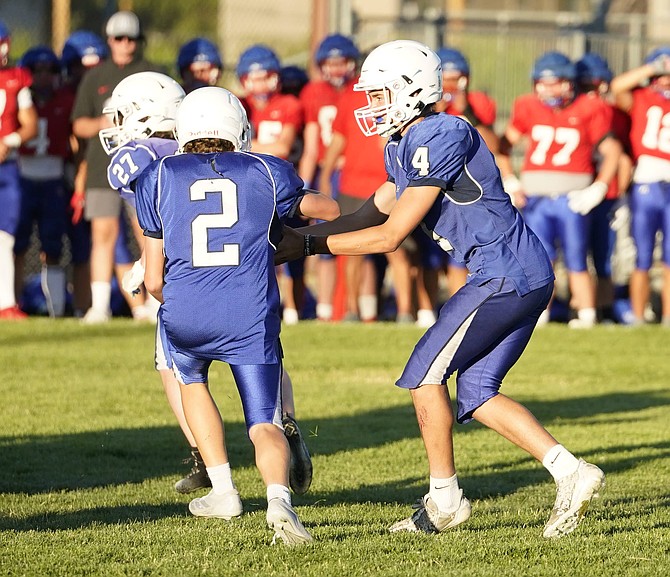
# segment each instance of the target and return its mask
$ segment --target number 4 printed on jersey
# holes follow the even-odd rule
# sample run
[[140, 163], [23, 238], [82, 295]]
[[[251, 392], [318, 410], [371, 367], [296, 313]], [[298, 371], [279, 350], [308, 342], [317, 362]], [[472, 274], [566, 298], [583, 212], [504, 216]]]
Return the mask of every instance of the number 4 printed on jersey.
[[417, 170], [419, 176], [428, 176], [430, 167], [429, 156], [429, 148], [426, 146], [419, 146], [416, 150], [413, 156], [412, 161], [412, 167]]

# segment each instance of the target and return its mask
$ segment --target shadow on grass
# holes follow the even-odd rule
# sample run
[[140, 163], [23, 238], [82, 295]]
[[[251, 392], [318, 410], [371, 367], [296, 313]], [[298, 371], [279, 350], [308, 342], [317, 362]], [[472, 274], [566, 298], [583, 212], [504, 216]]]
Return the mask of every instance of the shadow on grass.
[[[0, 437], [0, 493], [37, 494], [61, 490], [74, 490], [144, 481], [165, 476], [177, 478], [189, 469], [179, 461], [188, 453], [177, 426], [135, 429], [119, 429], [64, 435], [24, 437]], [[418, 439], [418, 429], [412, 407], [408, 405], [372, 410], [360, 414], [329, 419], [307, 419], [300, 422], [312, 455], [329, 455], [352, 450], [377, 447], [405, 439]], [[670, 404], [668, 396], [656, 391], [568, 399], [557, 401], [528, 403], [528, 408], [550, 427], [554, 421], [576, 421], [579, 425], [588, 427], [598, 415], [634, 412]], [[114, 523], [138, 520], [149, 520], [184, 514], [184, 505], [165, 504], [160, 506], [144, 505], [110, 508], [106, 512], [99, 509], [53, 515], [1, 521], [0, 527], [15, 530], [43, 530], [56, 527], [76, 527], [94, 522]], [[547, 475], [530, 457], [522, 453], [513, 461], [497, 462], [495, 455], [491, 455], [491, 466], [485, 473], [465, 475], [461, 481], [465, 491], [471, 498], [484, 498], [512, 493], [524, 487], [549, 482]], [[297, 502], [314, 504], [382, 502], [412, 503], [418, 496], [417, 486], [425, 484], [424, 471], [418, 471], [399, 482], [365, 485], [350, 489], [320, 493], [313, 490]], [[631, 443], [598, 448], [594, 452], [629, 453], [636, 451], [635, 455], [608, 461], [607, 473], [620, 472], [635, 468], [643, 461], [670, 457], [670, 441], [652, 444]], [[253, 451], [242, 422], [228, 422], [225, 429], [233, 468], [254, 466]], [[457, 428], [456, 435], [468, 434], [482, 428], [477, 424]], [[616, 422], [633, 422], [638, 417], [619, 415]]]

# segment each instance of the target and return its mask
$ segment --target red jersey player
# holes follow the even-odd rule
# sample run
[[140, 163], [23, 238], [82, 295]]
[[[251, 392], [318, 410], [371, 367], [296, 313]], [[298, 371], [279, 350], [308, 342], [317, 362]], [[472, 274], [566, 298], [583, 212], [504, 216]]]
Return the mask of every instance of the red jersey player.
[[631, 115], [631, 130], [630, 135], [633, 157], [636, 164], [631, 191], [631, 233], [637, 249], [636, 265], [630, 280], [631, 304], [637, 323], [643, 323], [650, 296], [649, 270], [652, 266], [656, 235], [659, 229], [663, 236], [663, 258], [662, 321], [665, 326], [670, 326], [670, 129], [670, 46], [665, 46], [652, 51], [647, 57], [643, 65], [623, 73], [612, 80], [611, 88], [618, 106]]
[[21, 195], [17, 162], [17, 150], [21, 144], [37, 135], [37, 113], [33, 104], [30, 89], [32, 79], [29, 70], [9, 66], [10, 32], [6, 25], [0, 20], [0, 162], [0, 204], [4, 208], [0, 212], [0, 320], [22, 320], [27, 316], [17, 307], [14, 285], [15, 275], [13, 250], [20, 211], [20, 199]]
[[[532, 73], [534, 92], [517, 98], [514, 103], [510, 122], [501, 141], [499, 162], [506, 189], [515, 198], [517, 206], [524, 207], [524, 218], [539, 237], [554, 262], [557, 256], [556, 241], [560, 241], [568, 274], [572, 306], [578, 316], [569, 323], [572, 328], [590, 328], [596, 324], [595, 299], [592, 280], [587, 267], [588, 240], [591, 210], [603, 200], [617, 168], [622, 145], [611, 135], [611, 109], [603, 102], [583, 94], [575, 95], [576, 70], [573, 63], [563, 54], [549, 51], [535, 61]], [[519, 183], [513, 175], [509, 154], [512, 147], [523, 139], [528, 140]], [[603, 158], [598, 174], [594, 174], [593, 155], [597, 151]], [[549, 313], [545, 312], [543, 321], [548, 320]], [[515, 182], [516, 191], [509, 186]]]

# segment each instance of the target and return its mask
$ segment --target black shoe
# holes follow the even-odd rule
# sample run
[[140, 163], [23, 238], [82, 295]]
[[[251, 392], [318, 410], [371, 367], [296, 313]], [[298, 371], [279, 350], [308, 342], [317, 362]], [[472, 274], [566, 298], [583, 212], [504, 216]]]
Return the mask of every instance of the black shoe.
[[191, 471], [187, 476], [175, 483], [174, 487], [177, 492], [184, 494], [190, 493], [201, 488], [211, 488], [212, 485], [206, 470], [205, 465], [197, 449], [193, 449], [191, 452], [192, 457], [183, 461], [185, 465], [193, 461], [193, 465]]
[[308, 491], [312, 480], [313, 468], [310, 455], [297, 423], [293, 417], [285, 414], [282, 419], [282, 423], [284, 427], [284, 432], [289, 444], [290, 452], [290, 463], [289, 478], [290, 486], [294, 493], [299, 494], [303, 494]]

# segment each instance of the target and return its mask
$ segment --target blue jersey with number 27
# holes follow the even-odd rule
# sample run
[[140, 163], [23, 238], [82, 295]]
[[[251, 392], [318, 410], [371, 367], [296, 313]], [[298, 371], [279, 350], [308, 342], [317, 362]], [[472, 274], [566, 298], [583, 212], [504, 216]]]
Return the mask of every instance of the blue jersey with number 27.
[[130, 203], [134, 208], [135, 204], [134, 182], [146, 167], [159, 158], [174, 154], [178, 148], [178, 144], [174, 139], [153, 138], [132, 141], [118, 149], [111, 158], [107, 171], [108, 180], [111, 187], [119, 192], [123, 199]]
[[166, 259], [161, 317], [170, 342], [178, 351], [193, 357], [223, 361], [233, 365], [279, 363], [279, 294], [273, 261], [280, 234], [279, 218], [290, 217], [304, 195], [303, 184], [290, 163], [268, 155], [234, 152], [202, 154], [181, 154], [159, 159], [143, 171], [136, 184], [136, 203], [139, 221], [145, 235], [163, 239]]

